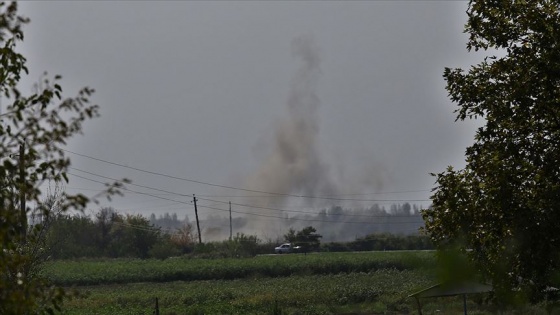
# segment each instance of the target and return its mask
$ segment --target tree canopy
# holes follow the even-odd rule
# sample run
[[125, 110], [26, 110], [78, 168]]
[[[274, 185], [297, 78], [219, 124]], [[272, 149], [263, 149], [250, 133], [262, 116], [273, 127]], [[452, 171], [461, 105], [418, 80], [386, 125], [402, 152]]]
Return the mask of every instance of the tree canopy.
[[[61, 288], [52, 287], [39, 276], [45, 224], [55, 211], [60, 214], [70, 209], [83, 210], [89, 200], [83, 195], [70, 195], [62, 192], [54, 199], [44, 194], [47, 183], [57, 184], [68, 181], [67, 171], [71, 162], [63, 149], [68, 139], [81, 132], [83, 123], [98, 116], [98, 106], [89, 103], [93, 89], [85, 87], [75, 97], [62, 98], [61, 76], [49, 77], [46, 73], [37, 85], [33, 94], [24, 97], [18, 88], [18, 83], [27, 73], [26, 58], [16, 51], [16, 45], [25, 38], [22, 28], [29, 20], [17, 14], [17, 2], [6, 3], [2, 2], [0, 6], [0, 96], [2, 100], [0, 119], [0, 308], [0, 314], [35, 314], [50, 313], [60, 308], [64, 294]], [[41, 219], [37, 222], [27, 222], [30, 215]], [[107, 186], [110, 193], [115, 192], [116, 184]]]
[[318, 234], [316, 229], [312, 226], [308, 226], [299, 231], [296, 231], [292, 228], [289, 229], [288, 233], [284, 235], [284, 239], [288, 242], [295, 244], [297, 246], [301, 246], [305, 250], [316, 250], [319, 248], [320, 242], [322, 235]]
[[478, 64], [466, 70], [445, 68], [444, 74], [450, 99], [457, 104], [457, 120], [480, 118], [485, 119], [485, 124], [477, 130], [473, 144], [466, 149], [466, 168], [459, 170], [449, 169], [436, 175], [436, 187], [432, 196], [433, 206], [423, 212], [427, 232], [437, 245], [444, 246], [461, 240], [463, 247], [479, 268], [497, 287], [505, 289], [520, 289], [533, 301], [540, 299], [548, 286], [558, 285], [560, 261], [560, 140], [560, 3], [549, 0], [530, 0], [477, 1], [471, 0], [467, 9], [468, 20], [464, 30], [470, 35], [466, 49], [487, 51], [488, 55]]

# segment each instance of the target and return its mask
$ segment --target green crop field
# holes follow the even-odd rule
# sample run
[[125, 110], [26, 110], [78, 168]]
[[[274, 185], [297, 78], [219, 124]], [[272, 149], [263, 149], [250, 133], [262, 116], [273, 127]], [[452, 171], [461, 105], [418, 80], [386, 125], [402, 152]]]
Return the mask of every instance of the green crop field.
[[278, 278], [254, 278], [231, 280], [219, 280], [159, 283], [141, 283], [118, 285], [91, 286], [82, 288], [83, 298], [77, 298], [67, 304], [70, 314], [149, 314], [154, 308], [157, 296], [162, 314], [273, 314], [275, 305], [286, 313], [315, 314], [328, 314], [347, 311], [349, 309], [363, 308], [382, 312], [388, 307], [404, 310], [409, 307], [402, 300], [419, 285], [429, 285], [430, 278], [412, 271], [384, 270], [367, 273], [353, 273], [349, 274], [297, 276]]
[[[48, 263], [43, 274], [52, 281], [65, 286], [77, 294], [65, 303], [64, 314], [154, 314], [156, 297], [158, 301], [160, 314], [391, 314], [416, 314], [416, 303], [408, 295], [437, 282], [434, 252], [369, 252], [365, 253], [326, 253], [303, 255], [272, 255], [238, 259], [196, 259], [178, 258], [163, 260], [109, 260], [57, 261]], [[424, 314], [462, 314], [463, 301], [459, 298], [441, 298], [424, 301]], [[468, 306], [472, 310], [469, 314], [490, 314], [488, 305], [482, 303], [484, 296], [469, 297]], [[523, 312], [518, 314], [546, 314], [537, 310]]]
[[288, 277], [294, 275], [319, 275], [362, 272], [369, 272], [377, 270], [394, 269], [400, 270], [421, 268], [433, 266], [434, 261], [433, 252], [365, 252], [363, 253], [317, 253], [306, 255], [301, 254], [285, 255], [266, 255], [250, 258], [237, 259], [233, 258], [221, 259], [198, 259], [176, 258], [164, 260], [119, 259], [115, 260], [56, 261], [47, 263], [43, 271], [45, 276], [53, 282], [60, 285], [90, 285], [147, 282], [160, 282], [206, 280], [227, 280], [251, 277]]

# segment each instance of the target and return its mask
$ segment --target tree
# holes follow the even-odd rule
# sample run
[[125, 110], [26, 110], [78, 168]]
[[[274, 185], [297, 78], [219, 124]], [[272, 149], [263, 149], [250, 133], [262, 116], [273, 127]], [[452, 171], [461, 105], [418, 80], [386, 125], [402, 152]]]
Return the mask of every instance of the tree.
[[[40, 258], [37, 254], [42, 235], [42, 224], [28, 225], [27, 218], [33, 206], [42, 218], [48, 218], [52, 211], [50, 203], [43, 200], [41, 196], [43, 184], [50, 182], [59, 183], [68, 180], [67, 172], [70, 162], [63, 149], [68, 139], [82, 131], [82, 126], [85, 121], [98, 116], [98, 106], [89, 104], [89, 99], [94, 90], [86, 87], [79, 91], [76, 97], [63, 99], [59, 75], [50, 80], [46, 74], [38, 85], [35, 93], [29, 96], [23, 96], [18, 89], [18, 82], [27, 72], [25, 57], [16, 51], [16, 44], [24, 38], [22, 27], [29, 20], [17, 14], [17, 3], [0, 3], [0, 96], [3, 104], [9, 104], [0, 115], [0, 314], [32, 314], [50, 313], [61, 308], [63, 289], [51, 286], [39, 276]], [[82, 212], [89, 199], [80, 194], [74, 195], [63, 193], [57, 203], [57, 207], [62, 213], [72, 208]], [[120, 184], [116, 183], [108, 186], [109, 193], [114, 193]]]
[[468, 70], [446, 68], [444, 74], [450, 99], [457, 104], [457, 120], [484, 118], [486, 124], [477, 130], [473, 143], [466, 151], [466, 167], [461, 170], [448, 169], [436, 175], [436, 187], [432, 196], [433, 206], [423, 212], [427, 232], [436, 245], [443, 247], [459, 241], [480, 270], [499, 288], [507, 290], [514, 288], [522, 290], [530, 300], [537, 301], [543, 297], [543, 290], [550, 285], [558, 285], [560, 262], [560, 141], [560, 6], [557, 1], [544, 0], [522, 1], [479, 1], [471, 0], [467, 11], [468, 19], [465, 29], [469, 36], [467, 50], [496, 52]]
[[171, 242], [181, 249], [182, 253], [190, 253], [194, 248], [195, 243], [198, 236], [195, 231], [191, 223], [185, 222], [181, 228], [176, 229], [176, 231], [171, 237]]
[[322, 238], [322, 235], [315, 233], [318, 231], [314, 227], [308, 226], [297, 232], [292, 228], [289, 229], [288, 233], [284, 235], [285, 240], [298, 246], [302, 246], [305, 251], [310, 250], [315, 250], [319, 248], [320, 244], [320, 238]]
[[287, 234], [284, 235], [284, 240], [287, 242], [291, 243], [295, 243], [297, 241], [296, 232], [293, 228], [290, 228], [287, 233]]
[[148, 258], [150, 250], [159, 240], [161, 233], [160, 229], [151, 225], [148, 219], [140, 215], [123, 215], [116, 213], [111, 216], [111, 226], [109, 234], [106, 254], [111, 257], [131, 257]]
[[117, 221], [118, 214], [115, 209], [109, 207], [105, 207], [100, 209], [98, 213], [95, 215], [98, 232], [98, 246], [100, 250], [105, 255], [111, 241], [111, 236], [110, 234], [113, 226], [113, 222]]
[[98, 227], [93, 223], [89, 217], [81, 215], [59, 215], [53, 219], [47, 231], [45, 246], [49, 256], [55, 259], [65, 259], [89, 257], [99, 257], [103, 255], [99, 245], [98, 232]]
[[125, 220], [125, 235], [121, 246], [128, 248], [130, 252], [130, 256], [134, 257], [147, 258], [150, 250], [153, 246], [159, 240], [161, 232], [159, 228], [156, 228], [150, 224], [149, 220], [140, 215], [128, 215], [127, 213]]
[[247, 235], [243, 233], [237, 233], [232, 240], [225, 241], [223, 242], [228, 248], [229, 253], [231, 257], [251, 257], [257, 255], [258, 246], [261, 241], [256, 235]]

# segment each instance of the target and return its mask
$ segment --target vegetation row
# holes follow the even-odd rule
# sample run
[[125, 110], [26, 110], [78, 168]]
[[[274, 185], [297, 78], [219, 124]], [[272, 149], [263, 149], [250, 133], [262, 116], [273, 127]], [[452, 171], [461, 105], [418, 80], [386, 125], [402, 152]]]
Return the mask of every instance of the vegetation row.
[[428, 237], [417, 235], [370, 234], [348, 242], [337, 242], [321, 243], [321, 234], [312, 225], [297, 231], [290, 228], [285, 235], [277, 240], [263, 241], [254, 235], [236, 234], [231, 240], [210, 242], [198, 244], [198, 237], [192, 225], [187, 222], [180, 226], [167, 230], [154, 226], [151, 220], [141, 215], [123, 215], [110, 208], [103, 208], [92, 217], [81, 215], [68, 215], [60, 214], [49, 218], [45, 223], [44, 255], [53, 259], [96, 258], [156, 258], [161, 259], [184, 255], [200, 257], [245, 257], [274, 252], [274, 247], [283, 242], [291, 242], [300, 245], [308, 251], [359, 251], [382, 250], [409, 250], [434, 249]]
[[405, 297], [420, 287], [428, 285], [431, 280], [429, 276], [417, 270], [396, 271], [390, 268], [373, 272], [332, 275], [316, 275], [275, 278], [255, 278], [230, 281], [222, 280], [163, 283], [141, 283], [105, 286], [83, 287], [81, 296], [66, 303], [67, 314], [83, 314], [95, 309], [97, 314], [151, 314], [154, 309], [155, 298], [159, 297], [160, 314], [323, 314], [344, 313], [353, 310], [392, 314], [405, 314], [414, 309], [414, 304]]
[[127, 259], [105, 260], [54, 261], [46, 263], [42, 271], [44, 276], [54, 283], [62, 286], [81, 285], [90, 285], [145, 282], [159, 282], [209, 280], [228, 280], [245, 278], [286, 277], [297, 275], [326, 275], [371, 272], [377, 270], [407, 270], [429, 266], [433, 266], [435, 259], [433, 252], [371, 252], [369, 253], [326, 253], [275, 255], [260, 256], [251, 258], [191, 259], [185, 257], [163, 260], [153, 260]]

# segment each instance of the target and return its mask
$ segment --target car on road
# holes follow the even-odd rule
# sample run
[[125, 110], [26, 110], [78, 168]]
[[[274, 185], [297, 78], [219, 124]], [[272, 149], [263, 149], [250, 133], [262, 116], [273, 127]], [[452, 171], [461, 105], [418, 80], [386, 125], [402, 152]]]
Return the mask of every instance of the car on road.
[[297, 251], [301, 249], [301, 247], [299, 246], [294, 246], [290, 243], [284, 243], [275, 248], [275, 253], [277, 254], [292, 253]]

